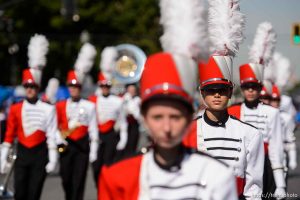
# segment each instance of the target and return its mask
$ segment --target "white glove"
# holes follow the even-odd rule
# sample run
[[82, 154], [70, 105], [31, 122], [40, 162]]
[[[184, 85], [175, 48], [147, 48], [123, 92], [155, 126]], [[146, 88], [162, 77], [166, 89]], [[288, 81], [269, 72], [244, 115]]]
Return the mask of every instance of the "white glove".
[[283, 169], [275, 169], [277, 170], [273, 170], [274, 180], [275, 180], [276, 188], [285, 188], [286, 186], [284, 175]]
[[290, 150], [288, 153], [289, 161], [288, 165], [289, 169], [293, 170], [296, 169], [297, 165], [297, 159], [296, 150]]
[[99, 146], [99, 142], [94, 140], [92, 140], [90, 144], [90, 148], [89, 159], [90, 163], [92, 163], [97, 160], [97, 154]]
[[6, 173], [7, 158], [9, 153], [10, 147], [11, 149], [11, 144], [6, 142], [4, 142], [1, 147], [1, 153], [0, 162], [1, 160], [0, 168], [0, 172], [2, 173]]
[[284, 199], [286, 196], [285, 188], [279, 187], [280, 188], [277, 187], [275, 191], [274, 195], [276, 198], [277, 199]]
[[119, 150], [123, 150], [126, 146], [128, 137], [127, 139], [127, 134], [128, 136], [127, 132], [123, 131], [121, 131], [120, 134], [120, 140], [117, 145], [116, 149]]
[[77, 119], [73, 119], [69, 121], [68, 124], [69, 129], [74, 129], [80, 126], [80, 124]]
[[54, 171], [56, 166], [58, 157], [58, 153], [56, 149], [48, 149], [48, 153], [49, 161], [46, 166], [45, 168], [47, 173], [50, 173]]

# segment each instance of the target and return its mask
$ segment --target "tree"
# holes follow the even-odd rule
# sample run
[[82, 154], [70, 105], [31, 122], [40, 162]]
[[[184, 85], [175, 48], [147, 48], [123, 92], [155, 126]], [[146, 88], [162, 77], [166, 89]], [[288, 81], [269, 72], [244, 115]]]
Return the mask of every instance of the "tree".
[[[1, 67], [5, 73], [0, 74], [1, 84], [15, 84], [20, 83], [22, 69], [27, 68], [27, 47], [30, 37], [35, 33], [40, 33], [46, 35], [50, 43], [49, 53], [47, 57], [48, 63], [43, 73], [43, 86], [45, 86], [48, 79], [53, 76], [58, 78], [64, 83], [67, 71], [73, 67], [80, 47], [81, 47], [80, 34], [85, 30], [89, 32], [91, 36], [91, 41], [97, 48], [99, 54], [104, 47], [124, 43], [129, 43], [134, 44], [140, 47], [148, 54], [160, 51], [159, 38], [161, 34], [161, 29], [159, 25], [159, 9], [157, 0], [90, 0], [73, 0], [76, 4], [74, 14], [78, 13], [81, 19], [76, 22], [72, 20], [72, 16], [66, 17], [61, 15], [62, 2], [72, 3], [71, 0], [56, 1], [34, 0], [15, 0], [16, 3], [5, 8], [4, 13], [1, 17], [0, 36], [0, 51]], [[7, 50], [11, 45], [17, 43], [20, 49], [17, 54], [10, 55]], [[94, 76], [98, 70], [99, 56], [98, 56], [92, 72]], [[0, 10], [5, 1], [0, 0]], [[8, 28], [7, 20], [10, 20], [10, 31]], [[13, 78], [16, 77], [15, 82]]]

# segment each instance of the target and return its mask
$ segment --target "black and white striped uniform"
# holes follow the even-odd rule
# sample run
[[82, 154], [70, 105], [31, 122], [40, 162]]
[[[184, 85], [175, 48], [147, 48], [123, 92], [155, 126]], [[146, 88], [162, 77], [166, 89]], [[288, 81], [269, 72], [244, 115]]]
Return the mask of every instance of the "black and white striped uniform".
[[244, 102], [241, 106], [241, 120], [254, 126], [257, 127], [260, 132], [263, 136], [265, 147], [265, 152], [268, 155], [271, 165], [277, 189], [279, 187], [285, 188], [286, 186], [284, 179], [283, 168], [283, 161], [284, 155], [283, 157], [284, 152], [283, 147], [282, 131], [280, 115], [279, 109], [274, 108], [270, 106], [260, 103], [255, 107], [251, 108], [247, 107]]
[[223, 161], [234, 169], [234, 173], [237, 178], [238, 190], [240, 196], [243, 196], [247, 199], [251, 199], [255, 197], [259, 197], [262, 193], [263, 182], [262, 182], [264, 162], [264, 155], [262, 137], [258, 130], [252, 126], [241, 121], [229, 115], [221, 122], [215, 122], [209, 119], [205, 111], [197, 117], [197, 146], [198, 150], [207, 152], [213, 156], [213, 157]]

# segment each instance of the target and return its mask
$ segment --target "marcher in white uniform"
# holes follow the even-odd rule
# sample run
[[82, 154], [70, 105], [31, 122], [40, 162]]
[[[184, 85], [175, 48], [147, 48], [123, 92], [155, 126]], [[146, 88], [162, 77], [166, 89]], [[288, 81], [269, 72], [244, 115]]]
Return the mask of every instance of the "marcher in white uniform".
[[42, 35], [37, 35], [32, 37], [28, 48], [29, 62], [30, 69], [24, 69], [23, 74], [22, 83], [25, 89], [26, 95], [25, 100], [12, 105], [8, 114], [6, 134], [1, 149], [1, 173], [5, 172], [8, 154], [16, 138], [18, 139], [17, 150], [17, 158], [15, 162], [14, 175], [14, 186], [15, 192], [14, 199], [19, 200], [39, 200], [47, 173], [54, 171], [57, 161], [57, 152], [55, 139], [57, 128], [57, 122], [56, 118], [55, 107], [38, 99], [38, 93], [41, 86], [41, 72], [40, 67], [44, 67], [46, 59], [45, 56], [48, 50], [48, 40]]
[[279, 110], [259, 102], [259, 98], [262, 87], [263, 79], [263, 72], [264, 68], [262, 64], [267, 64], [273, 52], [275, 39], [275, 34], [270, 23], [265, 22], [259, 25], [256, 36], [254, 40], [254, 44], [250, 51], [250, 56], [252, 63], [242, 65], [239, 69], [240, 73], [240, 81], [242, 92], [245, 98], [244, 103], [233, 106], [229, 108], [229, 114], [236, 116], [239, 119], [256, 127], [263, 136], [265, 151], [264, 185], [264, 189], [263, 194], [274, 194], [279, 198], [283, 198], [285, 194], [286, 185], [285, 183], [283, 169], [283, 156], [282, 131]]
[[123, 97], [123, 111], [121, 112], [125, 112], [126, 117], [128, 126], [128, 141], [124, 150], [124, 156], [128, 156], [133, 154], [136, 153], [137, 149], [138, 142], [140, 137], [140, 131], [139, 133], [140, 126], [141, 120], [142, 122], [140, 111], [141, 100], [137, 93], [137, 86], [134, 84], [130, 84], [126, 85], [126, 92]]

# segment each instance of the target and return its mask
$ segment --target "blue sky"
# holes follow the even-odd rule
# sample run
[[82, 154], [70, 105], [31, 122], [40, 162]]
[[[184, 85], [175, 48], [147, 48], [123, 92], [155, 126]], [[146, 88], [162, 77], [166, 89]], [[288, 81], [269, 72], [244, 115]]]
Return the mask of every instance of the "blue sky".
[[249, 46], [251, 46], [256, 29], [259, 23], [266, 21], [271, 22], [274, 28], [277, 33], [277, 43], [276, 50], [289, 58], [295, 69], [298, 79], [300, 79], [300, 46], [296, 46], [292, 45], [291, 40], [291, 36], [292, 24], [296, 22], [300, 23], [300, 0], [241, 0], [240, 3], [241, 10], [246, 16], [247, 23], [246, 24], [246, 29], [245, 33], [246, 39], [240, 47], [240, 51], [235, 59], [234, 64], [235, 62], [234, 69], [236, 73], [238, 70], [238, 65], [248, 62], [248, 54]]

